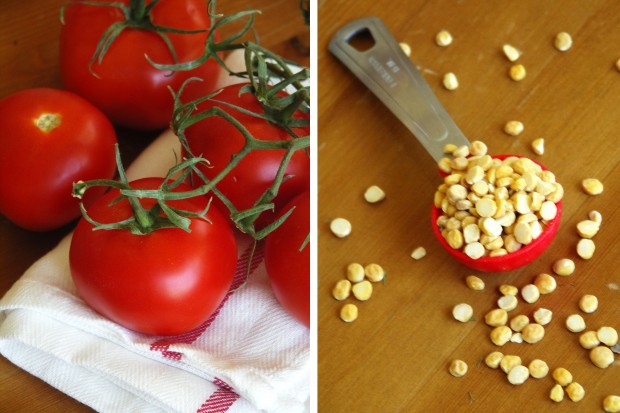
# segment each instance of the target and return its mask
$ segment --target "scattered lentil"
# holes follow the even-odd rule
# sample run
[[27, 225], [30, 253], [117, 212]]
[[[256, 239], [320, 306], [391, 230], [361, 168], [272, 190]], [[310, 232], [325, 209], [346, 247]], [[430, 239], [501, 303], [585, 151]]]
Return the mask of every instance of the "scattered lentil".
[[371, 297], [373, 290], [372, 284], [367, 280], [362, 281], [352, 285], [352, 292], [355, 298], [361, 301], [366, 301]]
[[426, 256], [426, 250], [424, 247], [420, 246], [420, 247], [415, 248], [411, 254], [411, 257], [416, 260], [419, 260]]
[[483, 280], [475, 275], [468, 275], [465, 279], [466, 284], [470, 289], [479, 291], [484, 289], [485, 288], [485, 284]]
[[584, 238], [589, 239], [593, 238], [599, 231], [600, 225], [594, 221], [590, 220], [583, 220], [576, 224], [577, 231], [580, 236]]
[[[610, 413], [616, 413], [620, 412], [620, 396], [614, 395], [609, 395], [604, 398], [603, 403], [603, 408], [605, 412]], [[620, 63], [619, 65], [619, 71], [620, 69]]]
[[562, 385], [560, 386], [565, 387], [572, 382], [573, 378], [572, 374], [566, 369], [562, 367], [559, 367], [554, 370], [552, 374], [553, 379], [555, 380], [557, 384]]
[[572, 38], [570, 34], [566, 32], [561, 32], [556, 35], [554, 42], [554, 45], [557, 50], [564, 52], [564, 51], [568, 51], [572, 46]]
[[597, 335], [597, 332], [590, 330], [591, 331], [587, 331], [580, 335], [579, 340], [580, 345], [585, 349], [586, 349], [590, 350], [599, 345], [600, 345], [600, 342]]
[[530, 362], [528, 368], [531, 376], [538, 379], [546, 377], [549, 371], [549, 368], [546, 362], [540, 359], [535, 359]]
[[499, 308], [493, 309], [486, 313], [485, 318], [485, 323], [490, 326], [495, 327], [502, 326], [506, 325], [508, 318], [507, 313], [504, 309]]
[[399, 45], [401, 49], [406, 56], [410, 57], [411, 53], [411, 48], [409, 44], [404, 42], [400, 42]]
[[544, 337], [545, 333], [545, 330], [543, 326], [537, 323], [530, 323], [523, 327], [521, 333], [524, 341], [530, 344], [534, 344], [541, 341]]
[[555, 274], [562, 276], [569, 276], [573, 273], [575, 269], [575, 265], [573, 261], [567, 258], [557, 259], [553, 264], [553, 270]]
[[485, 358], [485, 364], [489, 367], [495, 369], [499, 367], [500, 363], [504, 356], [502, 352], [497, 351], [496, 351], [489, 353]]
[[580, 299], [578, 304], [580, 309], [584, 312], [587, 313], [592, 313], [597, 310], [598, 306], [598, 300], [596, 296], [589, 294], [584, 294]]
[[513, 368], [517, 366], [522, 365], [522, 361], [520, 357], [516, 355], [505, 355], [500, 361], [499, 365], [501, 369], [505, 373], [509, 373]]
[[545, 150], [545, 143], [544, 138], [536, 138], [538, 139], [534, 139], [531, 143], [531, 147], [533, 152], [538, 155], [543, 155]]
[[614, 362], [614, 355], [612, 351], [609, 347], [603, 346], [598, 346], [590, 349], [590, 359], [594, 365], [600, 368], [606, 368]]
[[534, 285], [539, 289], [540, 294], [548, 294], [554, 291], [557, 287], [557, 283], [554, 277], [546, 273], [541, 273], [536, 276], [534, 281]]
[[519, 365], [514, 367], [508, 372], [507, 377], [509, 382], [514, 385], [518, 385], [522, 384], [529, 378], [530, 374], [528, 368], [522, 365]]
[[525, 326], [529, 324], [530, 322], [528, 316], [522, 314], [514, 317], [510, 320], [510, 327], [513, 331], [517, 332], [521, 332]]
[[356, 283], [357, 282], [363, 281], [364, 277], [365, 277], [364, 268], [361, 264], [357, 263], [352, 263], [347, 266], [347, 279], [352, 282]]
[[576, 382], [573, 382], [566, 386], [565, 391], [568, 396], [573, 402], [577, 402], [581, 401], [584, 397], [585, 395], [585, 391], [582, 385]]
[[524, 128], [524, 126], [522, 122], [514, 120], [507, 122], [504, 127], [504, 131], [509, 135], [513, 136], [517, 136], [523, 132]]
[[504, 295], [497, 300], [498, 307], [506, 311], [510, 311], [514, 310], [517, 306], [519, 300], [515, 297], [517, 296], [509, 295]]
[[588, 259], [592, 258], [596, 248], [594, 241], [587, 238], [583, 238], [578, 241], [576, 248], [576, 253], [583, 259]]
[[502, 346], [507, 343], [510, 339], [512, 335], [512, 331], [509, 327], [505, 326], [498, 326], [493, 329], [490, 334], [490, 338], [493, 343], [498, 346]]
[[530, 303], [530, 304], [535, 302], [539, 299], [540, 295], [540, 292], [536, 286], [537, 285], [531, 284], [529, 284], [524, 286], [521, 290], [521, 295], [526, 302]]
[[454, 376], [455, 377], [462, 377], [466, 374], [468, 370], [468, 366], [466, 362], [462, 360], [458, 359], [456, 359], [451, 362], [449, 369], [450, 374]]
[[330, 225], [330, 229], [334, 235], [340, 238], [346, 237], [351, 234], [352, 227], [351, 223], [347, 219], [343, 218], [336, 218], [331, 221]]
[[552, 319], [553, 314], [551, 310], [544, 308], [539, 308], [534, 312], [533, 317], [536, 322], [541, 325], [546, 325], [550, 323]]
[[509, 44], [504, 44], [502, 47], [502, 51], [509, 61], [514, 62], [518, 60], [521, 55], [521, 51]]
[[372, 203], [376, 203], [381, 201], [386, 198], [386, 194], [383, 189], [376, 185], [371, 185], [373, 186], [368, 187], [364, 193], [364, 198], [367, 202]]
[[444, 75], [443, 80], [443, 86], [448, 90], [452, 91], [458, 88], [459, 87], [459, 83], [457, 78], [455, 74], [451, 72], [449, 72]]
[[347, 322], [351, 322], [356, 320], [358, 316], [358, 309], [356, 305], [354, 304], [348, 303], [343, 305], [340, 311], [340, 317], [343, 321]]
[[379, 282], [383, 280], [385, 276], [385, 271], [381, 265], [375, 263], [371, 263], [364, 267], [364, 273], [366, 277], [369, 281], [374, 282]]
[[556, 402], [560, 402], [563, 400], [564, 396], [564, 391], [563, 387], [558, 384], [555, 384], [550, 391], [549, 395], [550, 399]]
[[599, 224], [600, 226], [602, 223], [602, 216], [600, 212], [596, 210], [591, 210], [588, 215], [589, 219]]
[[461, 303], [454, 306], [452, 311], [453, 317], [457, 320], [462, 322], [466, 322], [470, 321], [473, 316], [473, 308], [469, 304], [465, 303]]
[[595, 178], [587, 178], [582, 181], [582, 188], [585, 193], [589, 195], [598, 195], [602, 193], [604, 189], [604, 187], [601, 181]]
[[602, 326], [597, 331], [597, 337], [600, 342], [608, 346], [612, 347], [618, 343], [618, 334], [616, 330], [612, 327], [606, 326]]
[[453, 40], [453, 38], [450, 32], [446, 30], [442, 30], [437, 33], [437, 34], [435, 38], [435, 41], [438, 46], [445, 47], [451, 44]]
[[572, 332], [581, 332], [585, 330], [586, 326], [586, 325], [585, 321], [581, 315], [577, 314], [573, 314], [568, 316], [565, 323], [568, 330]]
[[523, 80], [526, 77], [527, 73], [525, 67], [521, 64], [517, 64], [512, 66], [511, 66], [509, 70], [509, 75], [512, 80], [517, 81]]
[[350, 296], [351, 290], [351, 283], [348, 279], [344, 279], [337, 282], [332, 291], [332, 296], [337, 300], [341, 301], [346, 299]]
[[503, 285], [500, 285], [499, 290], [503, 295], [517, 295], [519, 291], [517, 287], [512, 285], [505, 284], [501, 284]]

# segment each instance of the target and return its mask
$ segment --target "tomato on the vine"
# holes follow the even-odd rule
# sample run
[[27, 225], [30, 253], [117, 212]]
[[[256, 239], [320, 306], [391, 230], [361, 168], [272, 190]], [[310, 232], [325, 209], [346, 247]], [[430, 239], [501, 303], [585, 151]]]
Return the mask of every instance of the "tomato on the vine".
[[[71, 196], [73, 182], [80, 180], [109, 179], [114, 176], [116, 168], [114, 147], [116, 143], [116, 135], [112, 125], [102, 112], [81, 97], [67, 91], [45, 88], [35, 88], [19, 91], [0, 100], [0, 139], [2, 146], [0, 153], [0, 213], [17, 225], [30, 230], [43, 231], [59, 228], [80, 216], [79, 202]], [[104, 192], [102, 188], [94, 188], [83, 201], [87, 205]]]
[[[192, 61], [200, 57], [205, 47], [206, 32], [190, 34], [165, 33], [176, 54], [176, 59], [160, 33], [131, 26], [125, 28], [111, 43], [101, 62], [91, 60], [105, 31], [113, 25], [128, 20], [123, 11], [108, 1], [97, 0], [103, 5], [82, 4], [78, 0], [68, 4], [65, 9], [60, 41], [60, 61], [62, 82], [65, 88], [81, 95], [100, 108], [116, 125], [143, 130], [153, 130], [166, 128], [171, 120], [173, 109], [173, 99], [167, 87], [178, 90], [183, 82], [190, 77], [199, 77], [204, 81], [191, 87], [201, 87], [205, 93], [210, 92], [222, 71], [217, 62], [211, 59], [193, 70], [172, 72], [157, 69], [147, 60], [146, 55], [155, 63], [168, 65]], [[205, 0], [160, 0], [145, 17], [136, 17], [139, 24], [149, 21], [154, 25], [186, 30], [204, 30], [211, 27]], [[120, 0], [116, 2], [126, 5], [146, 2], [130, 0]]]
[[[146, 234], [137, 235], [125, 229], [102, 229], [93, 231], [93, 224], [84, 218], [80, 220], [72, 238], [69, 257], [71, 273], [80, 296], [96, 311], [115, 322], [128, 328], [142, 333], [158, 335], [174, 335], [189, 331], [199, 326], [214, 312], [229, 290], [236, 266], [237, 256], [235, 235], [225, 219], [216, 208], [210, 208], [204, 218], [192, 217], [190, 227], [191, 233], [179, 228], [160, 228]], [[113, 188], [88, 209], [88, 216], [99, 223], [108, 223], [121, 221], [132, 216], [133, 211], [127, 199], [114, 203], [120, 194]], [[208, 201], [205, 196], [167, 202], [170, 207], [197, 213], [204, 211]], [[163, 178], [145, 178], [129, 183], [133, 189], [157, 189], [162, 182]], [[156, 203], [151, 198], [139, 201], [146, 210]], [[185, 185], [180, 185], [175, 191], [190, 189]]]
[[[250, 208], [270, 186], [274, 180], [285, 153], [283, 150], [255, 150], [251, 152], [217, 184], [216, 188], [222, 192], [239, 211]], [[245, 139], [241, 132], [229, 121], [219, 116], [209, 116], [189, 127], [184, 132], [193, 155], [205, 157], [209, 162], [210, 166], [198, 165], [207, 178], [212, 179], [230, 162], [232, 157], [244, 147]], [[206, 111], [216, 106], [227, 112], [243, 125], [255, 139], [266, 141], [288, 140], [293, 139], [285, 129], [258, 117], [247, 114], [229, 106], [232, 105], [254, 113], [263, 113], [263, 109], [255, 96], [248, 92], [240, 93], [240, 89], [248, 83], [240, 83], [227, 86], [213, 99], [227, 104], [208, 100], [198, 106], [199, 112]], [[261, 214], [257, 221], [258, 227], [262, 227], [273, 220], [281, 208], [296, 195], [310, 188], [310, 160], [307, 152], [300, 150], [294, 153], [285, 171], [286, 177], [280, 187], [277, 195], [273, 202], [275, 207], [273, 212], [267, 211]], [[309, 127], [291, 129], [300, 137], [309, 135]], [[227, 215], [229, 210], [214, 196], [214, 203]], [[297, 110], [295, 117], [301, 118], [309, 116]]]
[[265, 248], [265, 264], [272, 288], [277, 299], [288, 312], [301, 323], [308, 327], [310, 323], [310, 242], [304, 243], [310, 231], [310, 192], [306, 191], [293, 199], [282, 210], [282, 214], [295, 207], [290, 216], [275, 230], [267, 236]]

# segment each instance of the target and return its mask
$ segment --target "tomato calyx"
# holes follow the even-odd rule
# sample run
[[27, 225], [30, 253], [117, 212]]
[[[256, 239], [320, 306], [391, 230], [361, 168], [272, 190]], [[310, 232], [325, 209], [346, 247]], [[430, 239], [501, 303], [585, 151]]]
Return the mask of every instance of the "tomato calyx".
[[[167, 204], [168, 201], [190, 198], [196, 196], [188, 191], [171, 192], [183, 183], [191, 172], [195, 169], [195, 165], [206, 160], [202, 158], [193, 158], [181, 163], [170, 169], [159, 188], [155, 190], [134, 189], [129, 184], [123, 168], [117, 143], [116, 148], [116, 159], [120, 181], [110, 180], [94, 180], [86, 182], [78, 181], [73, 184], [73, 196], [80, 199], [89, 188], [97, 186], [104, 186], [118, 189], [121, 195], [114, 202], [127, 199], [132, 209], [133, 213], [131, 217], [120, 221], [108, 223], [100, 223], [90, 217], [84, 205], [80, 202], [80, 207], [83, 217], [94, 226], [93, 230], [126, 230], [136, 235], [145, 235], [157, 230], [165, 228], [179, 228], [187, 232], [191, 232], [190, 226], [191, 218], [197, 218], [207, 220], [206, 215], [210, 207], [210, 200], [205, 209], [199, 213], [175, 208]], [[140, 202], [140, 198], [151, 198], [156, 200], [155, 204], [147, 209]]]
[[62, 115], [55, 113], [43, 113], [34, 120], [35, 125], [38, 129], [45, 133], [49, 133], [58, 127], [62, 124]]
[[207, 29], [201, 30], [186, 30], [152, 24], [150, 13], [154, 6], [158, 4], [160, 0], [153, 0], [147, 5], [145, 0], [130, 0], [129, 7], [121, 2], [110, 1], [108, 2], [100, 2], [84, 0], [63, 4], [61, 8], [60, 17], [61, 24], [65, 23], [64, 15], [65, 13], [65, 8], [74, 5], [84, 5], [100, 7], [113, 7], [121, 10], [124, 16], [124, 20], [111, 24], [104, 32], [101, 37], [94, 53], [89, 62], [89, 70], [93, 76], [100, 78], [93, 70], [94, 63], [101, 64], [110, 46], [124, 30], [128, 28], [149, 31], [156, 33], [166, 45], [172, 57], [174, 62], [178, 61], [177, 54], [172, 43], [167, 35], [169, 33], [191, 35], [201, 33], [210, 32], [210, 37], [213, 37], [213, 32]]

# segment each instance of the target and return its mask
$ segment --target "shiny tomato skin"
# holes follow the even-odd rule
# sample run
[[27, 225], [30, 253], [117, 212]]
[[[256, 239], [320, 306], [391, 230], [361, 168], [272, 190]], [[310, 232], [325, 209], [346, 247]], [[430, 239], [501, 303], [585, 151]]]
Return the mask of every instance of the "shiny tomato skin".
[[[96, 311], [115, 322], [130, 329], [146, 334], [161, 335], [174, 335], [189, 331], [199, 326], [214, 312], [229, 290], [235, 271], [237, 256], [235, 237], [226, 220], [216, 209], [212, 207], [207, 214], [208, 221], [192, 218], [190, 234], [179, 228], [160, 229], [145, 235], [135, 235], [125, 230], [92, 230], [93, 226], [84, 219], [80, 220], [72, 238], [69, 257], [71, 274], [80, 296]], [[91, 217], [99, 222], [107, 223], [130, 217], [131, 211], [128, 202], [124, 200], [109, 206], [118, 195], [118, 191], [112, 190], [92, 205], [88, 212]], [[170, 206], [198, 212], [203, 211], [207, 201], [202, 197], [170, 202]], [[161, 184], [162, 178], [146, 178], [132, 182], [131, 187], [153, 189]], [[154, 203], [150, 200], [143, 200], [142, 205], [149, 206]]]
[[[235, 206], [239, 210], [250, 208], [273, 182], [285, 152], [284, 150], [258, 150], [249, 154], [228, 174], [216, 186]], [[210, 116], [189, 127], [185, 132], [190, 148], [194, 155], [206, 157], [211, 167], [202, 167], [201, 171], [211, 180], [230, 162], [232, 156], [243, 148], [245, 141], [243, 136], [230, 122], [219, 116]], [[276, 210], [263, 212], [257, 221], [257, 229], [273, 221], [280, 209], [296, 195], [309, 189], [310, 183], [310, 161], [307, 153], [299, 149], [292, 157], [286, 170], [286, 175], [292, 175], [281, 184], [277, 197], [273, 200]], [[288, 140], [292, 138], [285, 130], [266, 121], [240, 112], [230, 107], [207, 101], [199, 106], [199, 111], [205, 111], [215, 106], [220, 107], [239, 121], [255, 138], [266, 141]], [[256, 98], [250, 93], [240, 94], [240, 89], [246, 84], [236, 84], [225, 87], [214, 99], [238, 106], [255, 113], [262, 113], [262, 108]], [[228, 216], [229, 210], [214, 196], [214, 204]], [[293, 128], [299, 136], [307, 136], [310, 128]], [[298, 112], [299, 117], [308, 116]]]
[[[96, 76], [89, 71], [89, 63], [104, 32], [110, 25], [125, 19], [120, 9], [113, 7], [73, 4], [65, 8], [65, 23], [62, 27], [60, 42], [60, 58], [61, 76], [64, 87], [81, 95], [100, 108], [116, 125], [141, 130], [155, 130], [167, 127], [172, 117], [173, 99], [168, 87], [177, 92], [183, 81], [191, 77], [200, 77], [204, 82], [193, 82], [191, 88], [200, 88], [200, 93], [210, 93], [222, 72], [218, 64], [212, 59], [194, 70], [172, 72], [158, 70], [149, 63], [145, 56], [160, 64], [174, 64], [173, 57], [162, 38], [154, 32], [130, 28], [126, 28], [110, 46], [100, 65], [96, 62], [91, 66]], [[202, 30], [210, 26], [205, 0], [161, 0], [151, 11], [153, 24], [187, 30]], [[202, 55], [207, 34], [170, 34], [169, 37], [176, 51], [178, 62], [189, 62]], [[130, 0], [123, 0], [122, 3], [128, 4]]]
[[[114, 146], [117, 141], [113, 126], [101, 111], [82, 98], [70, 92], [46, 88], [34, 88], [19, 91], [0, 100], [0, 140], [2, 147], [0, 154], [0, 213], [17, 225], [28, 230], [43, 231], [55, 229], [69, 223], [80, 215], [79, 202], [71, 195], [73, 182], [80, 180], [111, 179], [116, 171]], [[38, 127], [35, 122], [43, 114], [58, 115], [59, 123], [55, 128], [45, 131]], [[95, 188], [94, 192], [88, 195], [84, 201], [87, 205], [104, 192], [102, 188]]]
[[310, 323], [310, 241], [299, 251], [310, 230], [310, 192], [306, 191], [292, 200], [282, 210], [282, 214], [294, 206], [296, 208], [283, 224], [267, 236], [265, 247], [265, 262], [266, 268], [274, 294], [283, 307], [298, 321], [309, 328]]

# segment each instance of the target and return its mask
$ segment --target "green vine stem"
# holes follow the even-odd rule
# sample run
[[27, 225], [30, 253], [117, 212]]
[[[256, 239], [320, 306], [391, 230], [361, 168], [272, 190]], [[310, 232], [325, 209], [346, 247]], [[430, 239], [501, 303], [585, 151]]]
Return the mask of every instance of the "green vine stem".
[[[207, 33], [206, 47], [209, 51], [200, 62], [196, 62], [192, 68], [197, 67], [209, 58], [213, 58], [219, 61], [221, 60], [217, 54], [224, 51], [237, 49], [241, 46], [233, 42], [245, 35], [253, 23], [253, 15], [260, 12], [256, 10], [243, 11], [226, 17], [215, 14], [215, 0], [210, 0], [208, 5], [211, 24], [210, 29], [192, 30], [186, 30], [153, 24], [150, 15], [151, 10], [158, 4], [160, 0], [153, 0], [147, 5], [145, 0], [130, 0], [129, 6], [121, 2], [110, 1], [102, 2], [84, 0], [62, 4], [60, 12], [61, 23], [65, 24], [65, 8], [75, 5], [82, 5], [102, 7], [111, 7], [119, 9], [123, 12], [124, 20], [112, 24], [103, 33], [89, 62], [89, 70], [96, 78], [98, 76], [93, 69], [94, 64], [101, 64], [111, 45], [125, 29], [129, 28], [155, 32], [166, 45], [176, 65], [178, 65], [178, 57], [175, 49], [167, 33], [191, 35], [202, 33]], [[239, 32], [220, 42], [216, 41], [215, 31], [223, 26], [247, 16], [249, 16], [248, 22]], [[148, 56], [145, 56], [147, 60], [152, 63]]]
[[[232, 124], [241, 134], [245, 138], [245, 143], [241, 150], [234, 155], [226, 166], [211, 180], [205, 177], [196, 166], [197, 162], [192, 165], [192, 170], [204, 183], [191, 191], [163, 193], [158, 190], [144, 190], [132, 191], [131, 194], [141, 198], [151, 198], [159, 200], [170, 200], [204, 195], [211, 192], [221, 200], [229, 210], [231, 219], [241, 231], [250, 235], [257, 239], [261, 239], [280, 225], [292, 211], [289, 211], [279, 219], [259, 230], [255, 228], [254, 223], [261, 213], [268, 210], [274, 210], [272, 200], [277, 196], [279, 188], [286, 178], [285, 171], [292, 156], [296, 151], [308, 148], [310, 144], [310, 136], [299, 137], [288, 140], [276, 141], [266, 141], [254, 138], [248, 130], [234, 117], [219, 107], [214, 107], [204, 112], [192, 114], [198, 103], [208, 99], [212, 99], [217, 93], [186, 104], [179, 102], [183, 87], [175, 97], [176, 108], [172, 124], [175, 131], [186, 151], [190, 156], [188, 160], [197, 159], [191, 152], [185, 134], [185, 130], [192, 125], [208, 117], [215, 116], [221, 117]], [[226, 196], [216, 189], [216, 185], [227, 175], [250, 153], [257, 150], [285, 150], [284, 155], [273, 182], [252, 207], [244, 210], [238, 210]], [[121, 190], [124, 195], [129, 195], [129, 192]]]
[[[121, 194], [114, 202], [115, 203], [123, 199], [127, 199], [133, 212], [131, 217], [122, 221], [110, 223], [100, 223], [90, 217], [82, 202], [79, 202], [83, 217], [94, 226], [93, 230], [127, 230], [136, 235], [145, 235], [162, 228], [180, 228], [190, 233], [190, 218], [196, 218], [207, 219], [206, 214], [210, 206], [210, 201], [203, 212], [198, 213], [176, 209], [165, 203], [170, 200], [186, 198], [182, 196], [158, 197], [155, 205], [149, 209], [145, 209], [139, 201], [141, 189], [133, 189], [127, 179], [122, 163], [117, 143], [115, 147], [119, 181], [111, 180], [103, 180], [79, 181], [73, 184], [73, 196], [80, 200], [89, 188], [99, 186], [118, 189]], [[171, 192], [187, 179], [196, 164], [207, 161], [202, 158], [192, 158], [181, 163], [170, 169], [157, 191], [162, 194], [175, 194], [183, 192]]]

